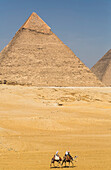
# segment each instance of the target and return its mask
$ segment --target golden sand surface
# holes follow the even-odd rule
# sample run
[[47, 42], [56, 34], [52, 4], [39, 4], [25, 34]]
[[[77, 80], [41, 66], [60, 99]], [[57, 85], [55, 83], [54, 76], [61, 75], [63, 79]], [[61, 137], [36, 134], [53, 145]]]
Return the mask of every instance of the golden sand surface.
[[73, 156], [78, 155], [77, 162], [74, 163], [74, 167], [68, 168], [60, 168], [58, 169], [83, 170], [111, 170], [111, 88], [105, 88], [107, 87], [99, 88], [42, 88], [22, 86], [16, 86], [0, 85], [0, 170], [50, 170], [50, 163], [51, 159], [57, 150], [62, 158], [66, 150], [70, 151]]

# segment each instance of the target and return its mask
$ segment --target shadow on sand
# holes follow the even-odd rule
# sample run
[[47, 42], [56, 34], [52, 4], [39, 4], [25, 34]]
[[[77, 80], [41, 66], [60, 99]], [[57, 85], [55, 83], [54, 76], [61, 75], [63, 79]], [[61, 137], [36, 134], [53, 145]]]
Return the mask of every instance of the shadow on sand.
[[75, 168], [77, 166], [72, 166], [68, 167], [70, 166], [64, 166], [60, 167], [54, 166], [56, 167], [51, 167], [49, 168], [54, 169], [59, 168], [57, 169], [62, 168], [62, 169], [69, 168]]

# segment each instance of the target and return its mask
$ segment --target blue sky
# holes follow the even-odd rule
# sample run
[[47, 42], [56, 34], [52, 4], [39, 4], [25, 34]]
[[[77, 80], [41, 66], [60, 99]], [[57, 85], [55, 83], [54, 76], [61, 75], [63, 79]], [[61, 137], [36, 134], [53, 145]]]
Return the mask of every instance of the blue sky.
[[36, 12], [51, 28], [54, 33], [69, 47], [70, 47], [75, 54], [89, 67], [92, 67], [111, 47], [111, 21], [110, 23], [111, 15], [111, 0], [0, 0], [0, 51], [6, 46], [13, 37], [17, 31], [23, 24], [32, 12]]

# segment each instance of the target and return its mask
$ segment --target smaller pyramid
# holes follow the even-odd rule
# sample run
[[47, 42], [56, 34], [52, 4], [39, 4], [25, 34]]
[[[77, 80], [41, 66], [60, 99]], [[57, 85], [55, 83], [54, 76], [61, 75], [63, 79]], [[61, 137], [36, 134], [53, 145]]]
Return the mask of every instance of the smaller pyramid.
[[96, 63], [91, 69], [91, 70], [98, 78], [100, 80], [107, 86], [111, 86], [111, 49]]

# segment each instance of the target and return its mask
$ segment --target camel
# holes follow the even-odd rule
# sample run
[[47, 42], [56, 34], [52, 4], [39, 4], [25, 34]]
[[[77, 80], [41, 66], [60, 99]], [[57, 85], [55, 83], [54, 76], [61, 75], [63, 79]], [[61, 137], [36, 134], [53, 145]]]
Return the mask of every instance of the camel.
[[66, 162], [69, 162], [69, 166], [70, 168], [70, 164], [71, 162], [73, 167], [74, 166], [73, 161], [78, 157], [76, 156], [73, 158], [72, 156], [68, 155], [64, 156], [63, 158], [61, 166], [62, 164], [63, 166], [64, 162], [66, 167]]
[[60, 163], [61, 166], [61, 162], [62, 160], [60, 156], [59, 157], [55, 157], [55, 154], [54, 156], [51, 160], [50, 168], [52, 165], [52, 163], [55, 168], [55, 162], [58, 162], [57, 168], [58, 167]]

